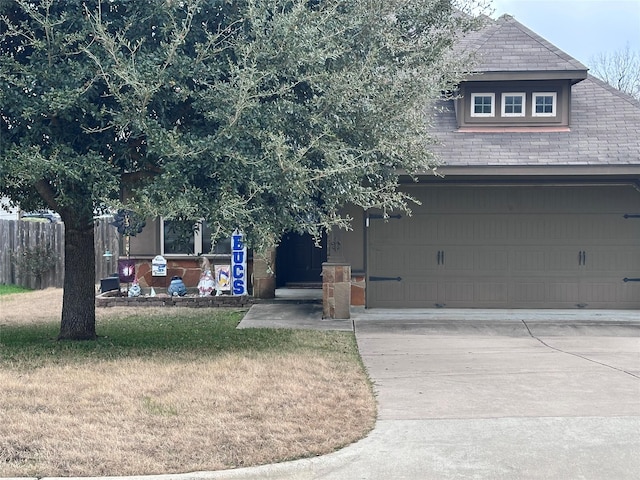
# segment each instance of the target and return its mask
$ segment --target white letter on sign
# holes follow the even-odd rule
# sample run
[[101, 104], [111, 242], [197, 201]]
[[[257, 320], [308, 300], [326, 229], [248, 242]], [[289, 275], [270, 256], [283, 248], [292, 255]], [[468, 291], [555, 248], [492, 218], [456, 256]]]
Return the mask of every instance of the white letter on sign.
[[246, 264], [247, 250], [243, 240], [243, 235], [237, 229], [232, 235], [232, 263], [231, 267], [232, 279], [232, 295], [247, 295], [246, 276]]

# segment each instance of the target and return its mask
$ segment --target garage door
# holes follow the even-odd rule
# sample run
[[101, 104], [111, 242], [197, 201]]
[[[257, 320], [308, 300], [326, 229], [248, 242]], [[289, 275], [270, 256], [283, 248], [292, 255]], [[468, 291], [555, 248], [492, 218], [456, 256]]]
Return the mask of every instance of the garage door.
[[413, 216], [393, 215], [386, 221], [374, 213], [368, 214], [367, 241], [367, 307], [538, 308], [640, 308], [640, 269], [640, 193], [630, 186], [615, 186], [565, 186], [467, 187], [437, 186], [417, 187], [409, 192], [423, 203], [413, 208]]

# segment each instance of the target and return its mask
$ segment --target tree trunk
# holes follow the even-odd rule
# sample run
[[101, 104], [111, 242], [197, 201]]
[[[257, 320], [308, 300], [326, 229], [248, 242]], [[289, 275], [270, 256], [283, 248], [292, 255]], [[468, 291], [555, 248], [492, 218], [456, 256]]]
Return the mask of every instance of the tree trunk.
[[71, 225], [65, 227], [65, 270], [61, 326], [58, 340], [92, 340], [96, 338], [95, 319], [95, 253], [93, 224], [91, 219], [91, 227], [77, 228]]

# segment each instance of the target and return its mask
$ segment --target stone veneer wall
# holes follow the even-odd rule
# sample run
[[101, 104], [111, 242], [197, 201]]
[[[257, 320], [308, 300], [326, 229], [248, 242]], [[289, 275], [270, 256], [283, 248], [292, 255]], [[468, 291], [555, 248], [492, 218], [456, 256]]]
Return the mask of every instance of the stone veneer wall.
[[[187, 287], [197, 287], [202, 272], [200, 268], [200, 257], [190, 257], [182, 259], [167, 259], [167, 276], [152, 276], [152, 269], [151, 260], [144, 260], [140, 259], [136, 260], [136, 274], [141, 288], [146, 288], [151, 287], [165, 289], [169, 286], [172, 276], [180, 276]], [[252, 289], [251, 279], [252, 265], [250, 261], [247, 266], [248, 270], [247, 278], [249, 283], [248, 288]], [[211, 268], [213, 269], [216, 262], [211, 259]], [[227, 264], [230, 262], [221, 262], [218, 264]]]
[[323, 318], [342, 319], [346, 319], [350, 318], [351, 293], [351, 266], [348, 264], [328, 263], [324, 263], [322, 267], [323, 287]]

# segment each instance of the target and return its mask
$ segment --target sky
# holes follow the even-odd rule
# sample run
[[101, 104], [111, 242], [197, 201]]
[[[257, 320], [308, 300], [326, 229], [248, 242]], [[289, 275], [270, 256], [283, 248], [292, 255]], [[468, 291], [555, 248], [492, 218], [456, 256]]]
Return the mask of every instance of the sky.
[[588, 67], [592, 58], [601, 53], [611, 53], [624, 50], [627, 44], [632, 51], [640, 52], [640, 0], [493, 0], [493, 19], [506, 13], [510, 14], [518, 21]]

